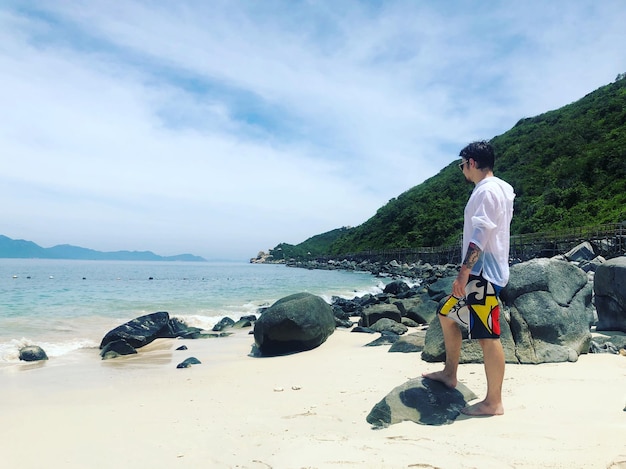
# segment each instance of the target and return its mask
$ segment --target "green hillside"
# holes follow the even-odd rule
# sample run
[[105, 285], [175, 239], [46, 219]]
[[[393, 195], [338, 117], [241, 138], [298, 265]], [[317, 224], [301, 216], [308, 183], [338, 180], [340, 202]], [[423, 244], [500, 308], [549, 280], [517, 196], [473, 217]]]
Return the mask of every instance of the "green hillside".
[[321, 234], [316, 235], [297, 245], [293, 245], [286, 243], [282, 243], [270, 250], [270, 254], [276, 259], [305, 258], [313, 258], [317, 256], [323, 256], [328, 254], [330, 246], [351, 230], [348, 228], [344, 227]]
[[[495, 174], [511, 183], [516, 191], [515, 212], [512, 224], [512, 234], [519, 234], [561, 230], [626, 220], [626, 74], [620, 74], [614, 83], [604, 86], [571, 104], [535, 117], [522, 119], [509, 131], [491, 140], [497, 154]], [[375, 215], [358, 227], [332, 231], [332, 236], [318, 235], [296, 246], [281, 244], [278, 252], [271, 251], [275, 258], [301, 257], [304, 253], [334, 255], [381, 249], [447, 245], [459, 239], [463, 222], [463, 209], [473, 186], [465, 181], [455, 161], [431, 178], [403, 193], [379, 209]]]

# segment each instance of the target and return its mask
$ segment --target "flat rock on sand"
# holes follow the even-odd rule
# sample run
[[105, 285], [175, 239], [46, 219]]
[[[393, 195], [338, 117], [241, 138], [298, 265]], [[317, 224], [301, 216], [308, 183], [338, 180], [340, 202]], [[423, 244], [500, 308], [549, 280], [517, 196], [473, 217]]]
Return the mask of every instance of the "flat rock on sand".
[[456, 388], [451, 388], [437, 381], [420, 377], [408, 381], [392, 390], [383, 400], [376, 404], [365, 420], [376, 428], [381, 428], [407, 420], [426, 425], [440, 425], [452, 423], [460, 414], [461, 409], [465, 407], [468, 401], [478, 398], [468, 387], [459, 382]]

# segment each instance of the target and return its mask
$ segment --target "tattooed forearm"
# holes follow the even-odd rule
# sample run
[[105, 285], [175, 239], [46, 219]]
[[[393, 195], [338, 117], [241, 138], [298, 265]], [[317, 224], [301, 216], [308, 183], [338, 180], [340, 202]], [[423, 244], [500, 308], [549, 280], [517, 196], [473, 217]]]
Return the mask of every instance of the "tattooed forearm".
[[482, 252], [474, 243], [470, 243], [464, 260], [462, 265], [471, 270], [479, 259]]

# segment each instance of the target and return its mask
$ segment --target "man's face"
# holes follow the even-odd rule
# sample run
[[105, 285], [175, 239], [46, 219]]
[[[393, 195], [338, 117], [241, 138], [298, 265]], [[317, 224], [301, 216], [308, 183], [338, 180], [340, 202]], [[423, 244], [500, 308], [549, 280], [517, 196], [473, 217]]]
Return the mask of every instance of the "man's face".
[[463, 174], [465, 178], [468, 182], [472, 182], [471, 181], [469, 174], [470, 168], [470, 160], [465, 160], [467, 159], [462, 158], [462, 162], [459, 165], [459, 167], [463, 173]]

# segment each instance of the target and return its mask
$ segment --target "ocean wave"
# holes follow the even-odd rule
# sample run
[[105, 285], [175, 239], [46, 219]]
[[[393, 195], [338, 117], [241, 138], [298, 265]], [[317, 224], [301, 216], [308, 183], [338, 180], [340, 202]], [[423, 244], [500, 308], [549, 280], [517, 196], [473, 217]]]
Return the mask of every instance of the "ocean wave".
[[367, 288], [350, 290], [350, 291], [345, 290], [332, 293], [323, 293], [318, 296], [323, 298], [327, 303], [332, 304], [333, 297], [338, 297], [346, 299], [350, 299], [359, 298], [364, 296], [368, 294], [375, 295], [381, 293], [384, 289], [385, 283], [381, 281], [374, 285]]
[[61, 342], [48, 342], [34, 341], [24, 337], [20, 339], [14, 339], [4, 343], [0, 343], [0, 362], [19, 362], [19, 352], [23, 347], [35, 345], [41, 347], [49, 358], [57, 358], [78, 350], [83, 349], [98, 348], [99, 344], [90, 339], [77, 338]]
[[183, 322], [190, 327], [195, 327], [206, 330], [210, 330], [225, 316], [207, 316], [196, 314], [189, 315], [179, 314], [174, 314], [170, 316], [179, 320]]

